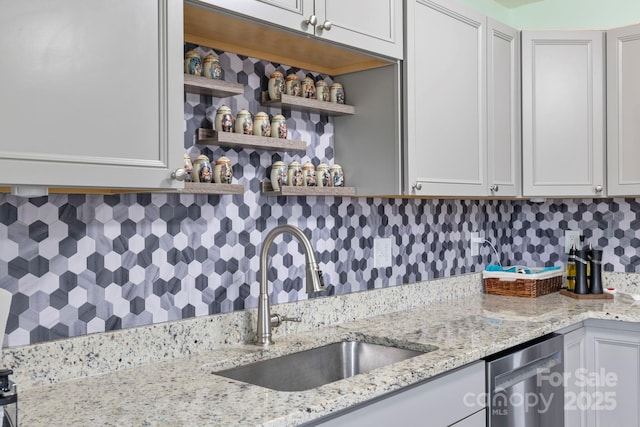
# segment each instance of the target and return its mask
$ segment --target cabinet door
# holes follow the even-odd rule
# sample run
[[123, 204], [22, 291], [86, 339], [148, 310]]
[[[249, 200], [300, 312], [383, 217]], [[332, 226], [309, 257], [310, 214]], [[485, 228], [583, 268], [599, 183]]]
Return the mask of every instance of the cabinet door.
[[520, 183], [521, 167], [521, 109], [520, 94], [521, 90], [520, 77], [520, 32], [488, 17], [487, 22], [487, 125], [488, 137], [487, 141], [488, 151], [488, 194], [496, 196], [519, 196], [521, 187]]
[[117, 0], [98, 0], [89, 2], [78, 0], [34, 0], [26, 2], [0, 0], [0, 56], [13, 65], [3, 67], [0, 91], [0, 184], [13, 185], [167, 188], [182, 186], [171, 179], [171, 171], [181, 166], [183, 153], [182, 24], [182, 2], [178, 0], [139, 1]]
[[412, 0], [407, 2], [406, 23], [407, 27], [406, 74], [406, 146], [405, 155], [406, 175], [405, 192], [421, 195], [466, 196], [482, 196], [487, 194], [486, 175], [487, 154], [486, 145], [486, 16], [451, 1]]
[[[318, 20], [316, 28], [316, 33], [319, 37], [379, 54], [399, 59], [403, 59], [403, 2], [396, 0], [315, 0], [315, 10]], [[329, 31], [324, 29], [326, 21], [331, 24]]]
[[522, 35], [523, 189], [523, 196], [580, 196], [595, 197], [604, 195], [604, 66], [603, 33], [598, 31], [524, 31]]
[[285, 27], [298, 32], [303, 32], [309, 34], [314, 34], [315, 27], [307, 22], [314, 14], [314, 0], [196, 0], [195, 3], [199, 2], [209, 4], [232, 12], [237, 13], [278, 26]]
[[588, 353], [587, 368], [588, 379], [592, 379], [587, 387], [589, 399], [584, 399], [583, 404], [589, 404], [588, 419], [588, 425], [599, 427], [617, 426], [622, 427], [635, 427], [640, 425], [640, 407], [638, 403], [640, 396], [640, 334], [636, 331], [626, 331], [589, 327], [587, 331], [587, 349]]
[[586, 426], [586, 412], [583, 407], [579, 406], [577, 398], [586, 394], [586, 386], [582, 381], [578, 381], [577, 377], [587, 370], [587, 362], [586, 335], [585, 328], [580, 328], [564, 335], [565, 385], [565, 427], [582, 427]]
[[608, 177], [607, 190], [609, 196], [634, 195], [640, 195], [640, 170], [637, 166], [637, 161], [640, 156], [640, 120], [638, 120], [638, 111], [640, 111], [640, 81], [637, 77], [640, 69], [640, 24], [608, 31], [607, 36], [607, 170]]

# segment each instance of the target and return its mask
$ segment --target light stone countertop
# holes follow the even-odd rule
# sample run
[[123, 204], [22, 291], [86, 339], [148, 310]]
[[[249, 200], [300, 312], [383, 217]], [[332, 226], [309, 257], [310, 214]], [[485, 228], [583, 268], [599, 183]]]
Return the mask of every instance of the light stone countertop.
[[[126, 332], [103, 334], [3, 351], [3, 362], [15, 368], [17, 376], [27, 386], [19, 391], [19, 413], [21, 426], [259, 426], [292, 426], [301, 424], [380, 396], [482, 358], [491, 354], [590, 318], [640, 322], [640, 305], [618, 295], [614, 300], [576, 300], [557, 293], [533, 299], [480, 294], [481, 282], [478, 273], [460, 277], [350, 295], [275, 306], [273, 310], [290, 316], [300, 309], [315, 307], [310, 325], [275, 335], [276, 343], [267, 350], [242, 342], [247, 340], [246, 333], [239, 342], [219, 343], [220, 337], [211, 337], [205, 348], [189, 346], [193, 339], [207, 341], [193, 329], [197, 324], [205, 328], [230, 324], [251, 329], [239, 314], [176, 322]], [[320, 346], [345, 339], [354, 339], [418, 349], [436, 346], [436, 350], [392, 365], [303, 392], [278, 392], [213, 375], [213, 371]], [[637, 275], [616, 274], [605, 277], [605, 286], [634, 287]], [[326, 320], [336, 311], [349, 318]], [[135, 354], [136, 363], [126, 359], [126, 354]], [[123, 350], [121, 339], [130, 346]], [[90, 345], [94, 355], [86, 354]], [[109, 347], [109, 342], [117, 342], [117, 346]]]

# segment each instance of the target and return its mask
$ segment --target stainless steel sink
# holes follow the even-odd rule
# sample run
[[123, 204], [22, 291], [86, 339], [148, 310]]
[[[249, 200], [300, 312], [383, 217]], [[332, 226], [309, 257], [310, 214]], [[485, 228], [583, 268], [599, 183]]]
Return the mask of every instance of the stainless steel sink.
[[213, 373], [214, 374], [279, 391], [300, 391], [307, 390], [391, 364], [435, 350], [437, 347], [430, 346], [426, 351], [418, 351], [377, 344], [355, 341], [343, 341], [320, 347]]

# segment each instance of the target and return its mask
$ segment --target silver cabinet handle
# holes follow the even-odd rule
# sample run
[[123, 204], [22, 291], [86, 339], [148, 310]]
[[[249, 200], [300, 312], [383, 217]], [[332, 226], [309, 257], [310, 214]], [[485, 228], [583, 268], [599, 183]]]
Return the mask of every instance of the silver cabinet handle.
[[495, 184], [494, 184], [490, 186], [490, 191], [493, 192], [498, 192], [499, 190], [499, 186]]
[[315, 15], [311, 15], [308, 19], [304, 21], [304, 24], [309, 25], [315, 26], [317, 22], [317, 18]]
[[421, 190], [422, 188], [422, 184], [418, 182], [419, 183], [414, 183], [412, 186], [413, 189], [416, 190]]
[[601, 185], [596, 185], [595, 190], [598, 194], [599, 193], [603, 191], [603, 186]]
[[325, 20], [326, 21], [322, 24], [317, 26], [317, 29], [320, 30], [324, 30], [328, 31], [331, 29], [332, 25], [331, 21]]
[[171, 176], [172, 178], [178, 181], [184, 181], [186, 178], [187, 173], [185, 169], [181, 168], [177, 169], [171, 174]]

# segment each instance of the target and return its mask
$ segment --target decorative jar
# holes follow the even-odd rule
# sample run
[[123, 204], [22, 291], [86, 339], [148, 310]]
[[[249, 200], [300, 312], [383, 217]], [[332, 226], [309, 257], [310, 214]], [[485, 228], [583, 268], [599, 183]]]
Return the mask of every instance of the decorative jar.
[[225, 105], [221, 105], [217, 110], [215, 118], [215, 130], [219, 132], [233, 132], [234, 123], [234, 119], [230, 108]]
[[286, 76], [285, 87], [285, 94], [293, 96], [302, 96], [301, 83], [297, 75], [292, 73], [291, 73]]
[[258, 112], [255, 116], [253, 122], [253, 134], [258, 136], [269, 137], [271, 136], [271, 125], [269, 120], [269, 116], [264, 112]]
[[231, 184], [233, 174], [232, 167], [230, 159], [225, 156], [220, 156], [215, 162], [213, 174], [214, 182], [221, 184]]
[[235, 132], [240, 134], [253, 135], [253, 122], [251, 114], [248, 110], [242, 109], [237, 113], [235, 123]]
[[295, 160], [289, 163], [288, 169], [288, 173], [287, 180], [289, 186], [304, 186], [304, 181], [301, 166], [299, 162]]
[[280, 100], [282, 92], [284, 92], [284, 77], [282, 73], [278, 71], [274, 71], [270, 76], [268, 83], [268, 92], [270, 100]]
[[316, 169], [316, 186], [321, 187], [331, 187], [332, 183], [331, 174], [329, 166], [325, 163], [320, 163]]
[[338, 164], [334, 164], [330, 169], [331, 173], [332, 185], [335, 187], [344, 187], [345, 183], [343, 171], [342, 167]]
[[271, 136], [275, 138], [279, 138], [286, 139], [288, 134], [288, 129], [286, 124], [286, 120], [284, 116], [280, 114], [277, 115], [272, 118], [271, 129]]
[[304, 186], [308, 186], [311, 187], [316, 185], [316, 174], [314, 165], [310, 161], [305, 163], [302, 167], [303, 178]]
[[335, 82], [331, 85], [330, 92], [330, 101], [336, 103], [341, 104], [345, 104], [345, 97], [344, 90], [342, 84]]
[[195, 50], [189, 50], [185, 55], [184, 68], [184, 72], [191, 75], [200, 76], [202, 75], [202, 61], [200, 56]]
[[316, 97], [316, 89], [314, 79], [309, 76], [308, 76], [303, 79], [302, 84], [302, 96], [306, 98], [313, 99], [317, 98]]
[[329, 101], [330, 97], [329, 89], [327, 83], [323, 80], [318, 80], [315, 87], [316, 93], [316, 99], [320, 101]]
[[194, 182], [207, 183], [212, 183], [212, 171], [211, 164], [208, 157], [206, 155], [200, 154], [195, 160], [193, 164], [193, 173], [192, 177]]
[[272, 164], [270, 176], [273, 191], [280, 191], [281, 187], [287, 185], [287, 167], [285, 163], [281, 161], [277, 161]]
[[204, 58], [203, 63], [203, 75], [206, 77], [218, 80], [223, 80], [223, 71], [219, 63], [219, 59], [217, 55], [211, 53]]

